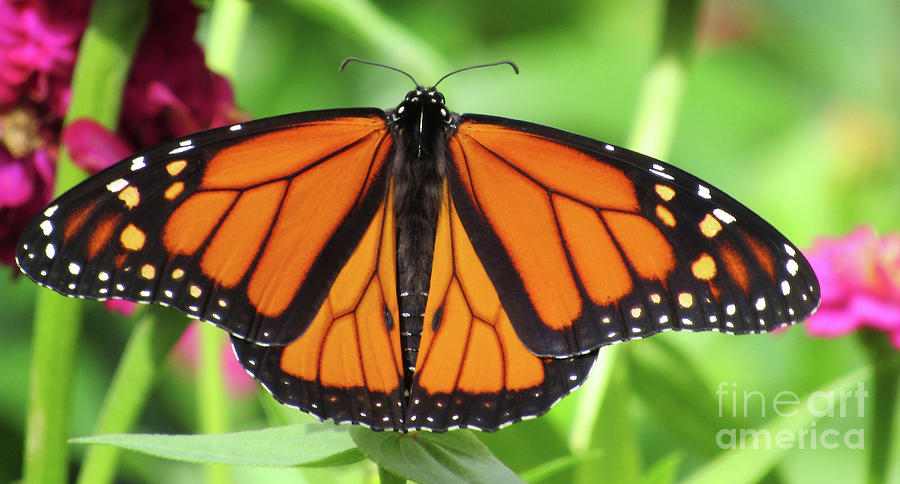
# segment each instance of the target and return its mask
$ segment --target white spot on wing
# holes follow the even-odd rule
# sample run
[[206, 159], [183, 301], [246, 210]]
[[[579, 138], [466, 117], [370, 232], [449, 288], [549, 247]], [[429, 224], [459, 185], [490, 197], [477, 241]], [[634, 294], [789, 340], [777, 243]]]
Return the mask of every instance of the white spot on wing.
[[611, 152], [615, 150], [615, 147], [611, 145], [607, 144], [603, 147], [608, 151], [612, 151]]
[[53, 229], [53, 227], [52, 223], [48, 220], [44, 220], [40, 225], [40, 227], [44, 235], [47, 236], [51, 234]]
[[106, 185], [106, 188], [111, 192], [116, 193], [128, 186], [128, 182], [121, 178], [120, 178], [113, 181]]
[[782, 292], [785, 296], [789, 295], [791, 290], [789, 282], [785, 280], [781, 282], [781, 288]]
[[181, 146], [170, 151], [169, 154], [176, 154], [184, 152], [192, 149], [195, 147], [192, 145], [188, 145], [186, 146]]
[[736, 221], [736, 218], [732, 215], [724, 210], [720, 208], [713, 209], [713, 215], [724, 223], [729, 224]]
[[238, 131], [242, 129], [242, 127], [240, 124], [236, 124], [229, 127], [230, 132], [231, 131]]
[[80, 273], [81, 269], [80, 265], [74, 262], [71, 262], [68, 267], [69, 272], [74, 275], [78, 275]]
[[760, 311], [764, 310], [766, 307], [766, 302], [764, 298], [760, 297], [760, 299], [759, 297], [755, 303], [755, 305], [756, 309]]
[[146, 165], [144, 156], [135, 157], [132, 161], [131, 167], [131, 171], [136, 171], [141, 169], [145, 167]]
[[711, 199], [711, 195], [710, 191], [708, 187], [702, 185], [698, 185], [698, 192], [697, 192], [699, 196], [705, 199]]
[[654, 169], [650, 169], [649, 171], [654, 174], [660, 177], [670, 180], [674, 180], [674, 177], [666, 173]]
[[787, 254], [792, 257], [796, 255], [796, 252], [794, 248], [787, 244], [784, 244], [784, 247]]
[[797, 263], [794, 259], [790, 259], [786, 262], [785, 267], [790, 275], [794, 276], [798, 273], [799, 267]]
[[45, 216], [50, 217], [55, 213], [58, 208], [58, 205], [53, 205], [44, 210], [44, 214]]
[[49, 242], [45, 248], [45, 254], [49, 259], [53, 259], [55, 256], [55, 248], [53, 244]]

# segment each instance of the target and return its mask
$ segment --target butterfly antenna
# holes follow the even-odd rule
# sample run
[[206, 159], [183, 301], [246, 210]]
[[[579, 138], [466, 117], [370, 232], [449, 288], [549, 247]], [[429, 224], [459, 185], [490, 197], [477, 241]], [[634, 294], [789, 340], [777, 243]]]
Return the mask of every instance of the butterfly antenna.
[[515, 74], [519, 74], [519, 70], [517, 66], [514, 62], [506, 60], [492, 63], [471, 66], [459, 69], [451, 72], [445, 75], [436, 82], [433, 87], [437, 87], [438, 84], [448, 77], [457, 73], [469, 70], [490, 67], [506, 64], [512, 67], [515, 73]]
[[338, 71], [343, 71], [346, 65], [351, 62], [357, 62], [370, 65], [384, 68], [398, 72], [403, 74], [411, 79], [418, 88], [419, 84], [411, 75], [404, 71], [394, 67], [387, 65], [365, 60], [359, 58], [351, 57], [347, 57], [341, 64]]

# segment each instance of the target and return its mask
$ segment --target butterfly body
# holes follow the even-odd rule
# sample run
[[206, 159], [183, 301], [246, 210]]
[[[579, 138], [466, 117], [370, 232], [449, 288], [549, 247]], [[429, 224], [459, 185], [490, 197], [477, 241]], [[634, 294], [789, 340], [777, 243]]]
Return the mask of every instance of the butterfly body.
[[484, 115], [451, 113], [436, 89], [418, 87], [394, 109], [338, 109], [285, 115], [212, 130], [156, 146], [107, 169], [58, 198], [24, 230], [16, 261], [29, 277], [66, 295], [99, 299], [112, 297], [164, 304], [228, 330], [241, 364], [279, 400], [320, 417], [390, 430], [476, 428], [489, 430], [543, 413], [583, 381], [601, 346], [671, 330], [756, 333], [790, 324], [812, 314], [819, 301], [818, 281], [800, 251], [758, 215], [704, 181], [660, 161], [598, 141], [540, 125]]
[[418, 87], [408, 93], [398, 107], [386, 113], [390, 129], [403, 156], [393, 156], [390, 169], [394, 183], [393, 209], [396, 216], [397, 268], [400, 320], [400, 341], [406, 382], [412, 381], [421, 335], [431, 267], [435, 231], [441, 199], [441, 187], [446, 171], [446, 141], [451, 130], [451, 113], [446, 109], [443, 96], [435, 90]]

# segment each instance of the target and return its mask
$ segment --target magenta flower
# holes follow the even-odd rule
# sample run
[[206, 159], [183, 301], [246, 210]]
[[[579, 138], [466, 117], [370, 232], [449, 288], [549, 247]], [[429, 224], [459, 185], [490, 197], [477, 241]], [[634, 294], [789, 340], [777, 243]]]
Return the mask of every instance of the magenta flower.
[[232, 92], [227, 81], [206, 68], [202, 51], [193, 38], [200, 10], [190, 2], [179, 0], [153, 0], [147, 29], [138, 48], [133, 67], [124, 91], [120, 127], [112, 132], [95, 123], [83, 121], [70, 124], [61, 140], [61, 124], [69, 103], [71, 78], [79, 43], [86, 27], [91, 1], [0, 0], [0, 264], [13, 265], [14, 248], [18, 237], [27, 222], [50, 201], [58, 146], [62, 142], [69, 150], [76, 164], [90, 173], [95, 173], [135, 151], [174, 137], [244, 119], [234, 107]]
[[[22, 229], [51, 199], [58, 145], [65, 146], [76, 165], [89, 173], [96, 173], [134, 152], [171, 138], [245, 119], [234, 106], [231, 88], [227, 81], [206, 68], [203, 52], [194, 39], [199, 9], [190, 2], [182, 0], [152, 0], [149, 23], [137, 49], [133, 66], [124, 90], [120, 126], [113, 132], [91, 120], [76, 120], [61, 132], [62, 120], [69, 105], [72, 75], [78, 46], [87, 24], [91, 0], [60, 2], [45, 0], [0, 0], [0, 264], [14, 265], [15, 246]], [[255, 388], [227, 345], [223, 349], [223, 363], [230, 388], [236, 393], [244, 393]], [[128, 315], [135, 311], [135, 303], [111, 299], [105, 303], [109, 310]]]
[[23, 99], [40, 105], [60, 119], [68, 107], [70, 92], [70, 79], [75, 60], [77, 47], [86, 25], [85, 21], [91, 4], [90, 0], [60, 2], [0, 0], [0, 109], [5, 109], [21, 103]]
[[900, 348], [900, 232], [879, 237], [871, 227], [861, 227], [845, 237], [818, 240], [811, 249], [805, 252], [820, 280], [822, 299], [820, 308], [805, 324], [807, 331], [817, 336], [836, 337], [866, 327], [886, 332], [895, 347]]
[[[46, 149], [38, 149], [23, 157], [13, 157], [5, 147], [0, 147], [0, 264], [14, 265], [15, 247], [20, 233], [33, 216], [46, 205], [51, 195], [54, 170], [52, 156]], [[0, 129], [3, 129], [3, 121], [0, 119]]]

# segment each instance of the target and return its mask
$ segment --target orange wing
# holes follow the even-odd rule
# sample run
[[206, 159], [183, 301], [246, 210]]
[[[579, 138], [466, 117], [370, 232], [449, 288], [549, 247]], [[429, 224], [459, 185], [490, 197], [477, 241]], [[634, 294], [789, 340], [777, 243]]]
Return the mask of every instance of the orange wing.
[[32, 279], [68, 295], [101, 299], [110, 297], [171, 305], [190, 316], [211, 322], [241, 337], [263, 344], [288, 343], [300, 336], [312, 322], [331, 285], [386, 197], [388, 178], [386, 169], [393, 142], [382, 110], [335, 110], [296, 114], [260, 120], [192, 135], [186, 139], [164, 144], [119, 163], [79, 185], [60, 198], [26, 229], [17, 256], [20, 266]]
[[596, 356], [596, 352], [567, 359], [541, 358], [529, 351], [516, 334], [505, 309], [481, 262], [475, 252], [445, 185], [443, 200], [437, 228], [430, 286], [416, 368], [407, 414], [407, 427], [437, 429], [472, 427], [488, 430], [546, 412], [555, 402], [581, 384]]
[[237, 355], [247, 370], [256, 378], [281, 402], [298, 407], [319, 417], [364, 424], [373, 428], [404, 429], [402, 372], [395, 266], [395, 229], [393, 213], [389, 203], [383, 201], [376, 215], [350, 257], [331, 286], [312, 323], [302, 336], [286, 346], [262, 346], [234, 337], [232, 341]]
[[685, 172], [643, 155], [554, 129], [513, 120], [465, 114], [449, 144], [451, 153], [450, 193], [461, 222], [519, 338], [535, 354], [558, 357], [581, 354], [602, 345], [673, 329], [760, 332], [801, 319], [816, 309], [819, 288], [814, 273], [798, 250], [766, 222], [729, 196]]

